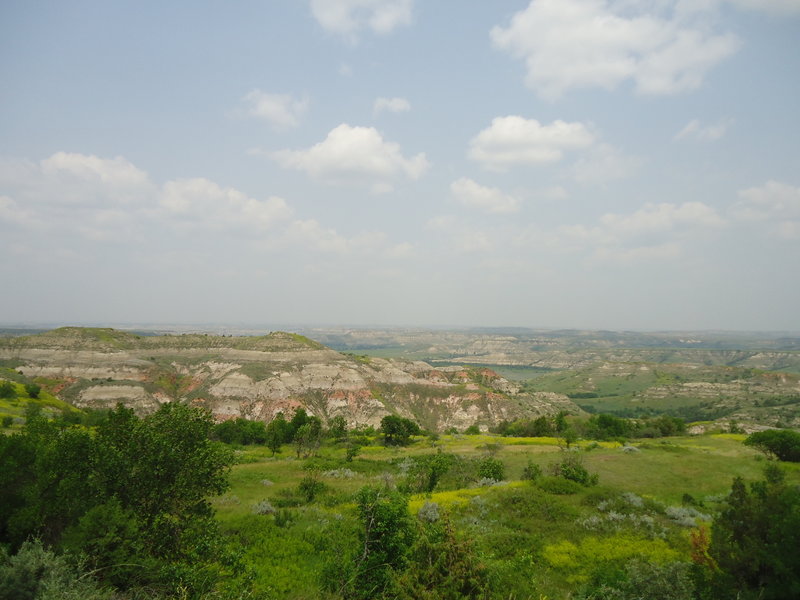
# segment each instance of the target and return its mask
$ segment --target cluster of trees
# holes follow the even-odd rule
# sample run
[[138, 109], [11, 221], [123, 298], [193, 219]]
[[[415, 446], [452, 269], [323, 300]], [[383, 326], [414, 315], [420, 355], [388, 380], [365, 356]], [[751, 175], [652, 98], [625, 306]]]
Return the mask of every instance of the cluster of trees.
[[[18, 392], [14, 382], [4, 380], [0, 382], [0, 399], [8, 399], [12, 400], [18, 398]], [[35, 383], [25, 383], [24, 389], [27, 396], [32, 399], [38, 399], [41, 391], [41, 386]]]
[[[315, 455], [325, 437], [341, 442], [348, 439], [350, 433], [346, 420], [343, 416], [332, 417], [326, 430], [319, 417], [311, 416], [302, 408], [296, 408], [291, 420], [287, 421], [282, 413], [278, 413], [274, 419], [267, 424], [262, 422], [239, 418], [229, 420], [216, 425], [213, 430], [214, 438], [228, 444], [246, 445], [255, 444], [266, 445], [274, 454], [278, 453], [284, 444], [294, 444], [298, 457]], [[413, 435], [420, 435], [422, 431], [417, 423], [412, 420], [394, 415], [388, 415], [382, 418], [380, 429], [384, 444], [388, 446], [404, 446], [409, 444]], [[366, 435], [375, 432], [372, 428], [357, 431], [359, 440]]]
[[229, 450], [209, 438], [214, 425], [208, 411], [180, 404], [164, 404], [153, 414], [142, 419], [121, 405], [109, 412], [94, 431], [33, 415], [19, 432], [0, 437], [0, 543], [16, 553], [27, 539], [36, 539], [58, 551], [87, 557], [87, 568], [100, 580], [120, 590], [152, 589], [167, 595], [180, 591], [194, 597], [212, 590], [220, 579], [235, 572], [237, 565], [219, 533], [208, 498], [227, 490], [227, 474], [233, 458]]
[[645, 437], [650, 438], [685, 434], [686, 426], [682, 419], [666, 415], [653, 418], [629, 419], [606, 414], [594, 414], [586, 420], [572, 419], [568, 421], [563, 411], [552, 417], [542, 416], [535, 419], [519, 419], [512, 422], [503, 421], [493, 431], [505, 436], [522, 437], [533, 437], [556, 436], [572, 440], [579, 438], [598, 440], [616, 440]]
[[[261, 421], [238, 418], [222, 422], [214, 427], [213, 434], [216, 439], [228, 444], [246, 445], [255, 444], [266, 445], [274, 454], [280, 451], [284, 444], [295, 444], [298, 456], [314, 454], [321, 444], [323, 437], [322, 421], [317, 416], [309, 416], [303, 408], [297, 408], [291, 420], [287, 421], [282, 413], [278, 413], [274, 419], [267, 424]], [[346, 423], [342, 417], [337, 423], [346, 433]]]

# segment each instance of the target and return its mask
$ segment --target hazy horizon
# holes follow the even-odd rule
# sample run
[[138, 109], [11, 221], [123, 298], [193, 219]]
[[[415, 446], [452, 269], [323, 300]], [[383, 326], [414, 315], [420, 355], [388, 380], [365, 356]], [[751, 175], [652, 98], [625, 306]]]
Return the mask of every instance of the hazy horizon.
[[784, 332], [800, 331], [800, 115], [800, 0], [662, 0], [523, 0], [422, 2], [418, 0], [302, 0], [235, 4], [66, 2], [9, 0], [0, 7], [0, 236], [1, 320], [11, 323], [296, 324], [429, 328], [512, 327], [577, 330]]

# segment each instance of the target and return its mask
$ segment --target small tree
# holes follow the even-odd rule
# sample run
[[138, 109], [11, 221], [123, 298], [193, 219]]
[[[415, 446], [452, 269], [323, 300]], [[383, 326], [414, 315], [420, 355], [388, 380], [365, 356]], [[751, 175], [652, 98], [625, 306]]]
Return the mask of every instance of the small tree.
[[356, 498], [361, 526], [360, 539], [360, 551], [355, 560], [351, 596], [355, 598], [376, 598], [385, 590], [390, 583], [394, 572], [400, 571], [405, 567], [408, 553], [413, 541], [412, 521], [408, 513], [407, 499], [397, 492], [371, 487], [364, 487], [357, 493]]
[[409, 419], [400, 417], [396, 415], [386, 415], [381, 422], [381, 430], [384, 436], [384, 445], [409, 445], [411, 435], [420, 435], [420, 429], [418, 425]]
[[800, 545], [800, 490], [795, 486], [787, 485], [782, 471], [777, 465], [769, 465], [765, 471], [765, 480], [751, 484], [749, 490], [740, 477], [735, 479], [725, 507], [714, 523], [708, 553], [717, 568], [707, 572], [710, 589], [709, 597], [761, 598], [765, 600], [775, 600], [800, 597], [800, 554], [796, 550]]
[[17, 393], [16, 388], [12, 382], [6, 381], [2, 381], [0, 384], [0, 399], [14, 399], [17, 397]]
[[285, 420], [281, 425], [276, 418], [267, 425], [265, 437], [266, 437], [266, 445], [272, 452], [272, 456], [274, 457], [276, 453], [279, 453], [283, 444], [285, 431], [284, 432]]
[[30, 398], [34, 399], [38, 399], [41, 391], [41, 387], [37, 384], [33, 383], [29, 383], [24, 386], [27, 394]]
[[337, 440], [341, 440], [347, 437], [347, 421], [343, 416], [337, 415], [330, 420], [328, 431], [331, 437]]

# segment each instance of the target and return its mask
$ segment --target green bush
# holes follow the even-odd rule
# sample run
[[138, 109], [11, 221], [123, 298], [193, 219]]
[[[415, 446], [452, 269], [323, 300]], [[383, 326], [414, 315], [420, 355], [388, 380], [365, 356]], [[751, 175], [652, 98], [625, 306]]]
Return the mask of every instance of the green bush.
[[491, 479], [497, 481], [502, 481], [504, 478], [504, 466], [501, 460], [488, 456], [480, 460], [478, 467], [478, 476], [482, 479]]
[[579, 454], [572, 452], [566, 452], [561, 460], [550, 465], [550, 471], [551, 475], [573, 481], [581, 485], [586, 486], [596, 485], [598, 481], [598, 474], [590, 474], [583, 464], [583, 459]]
[[647, 562], [640, 559], [632, 559], [621, 570], [613, 564], [607, 565], [595, 572], [593, 579], [581, 596], [587, 600], [640, 600], [645, 598], [649, 600], [693, 600], [695, 596], [695, 587], [689, 563], [671, 562], [660, 564]]
[[530, 460], [528, 460], [527, 464], [524, 468], [522, 474], [522, 479], [527, 480], [534, 481], [541, 477], [543, 472], [541, 466], [535, 463]]
[[11, 382], [7, 381], [2, 381], [0, 384], [0, 399], [14, 399], [17, 397], [17, 393], [15, 385]]
[[539, 488], [546, 492], [558, 495], [569, 495], [579, 493], [582, 489], [581, 485], [573, 481], [559, 477], [542, 477], [535, 483]]
[[44, 548], [39, 540], [24, 542], [16, 554], [10, 557], [0, 548], [0, 600], [111, 600], [112, 596], [111, 592], [102, 589], [96, 581], [78, 566], [74, 565], [64, 556], [59, 556]]
[[41, 387], [37, 384], [33, 383], [29, 383], [24, 385], [26, 393], [30, 398], [34, 399], [38, 399], [41, 391]]

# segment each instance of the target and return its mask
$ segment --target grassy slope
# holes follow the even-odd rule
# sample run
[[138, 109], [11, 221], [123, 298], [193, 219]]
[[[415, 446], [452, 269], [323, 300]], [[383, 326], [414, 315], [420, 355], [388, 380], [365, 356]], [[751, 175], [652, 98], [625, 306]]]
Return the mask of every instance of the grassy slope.
[[[602, 552], [628, 546], [664, 559], [688, 558], [687, 529], [674, 525], [661, 513], [652, 513], [665, 539], [650, 538], [631, 528], [597, 533], [575, 526], [582, 518], [604, 515], [590, 505], [587, 498], [595, 493], [631, 492], [665, 506], [678, 506], [686, 492], [699, 500], [729, 492], [732, 479], [739, 474], [748, 480], [759, 479], [765, 463], [760, 456], [741, 444], [742, 436], [710, 435], [647, 441], [639, 452], [625, 452], [611, 443], [580, 452], [588, 468], [600, 476], [599, 488], [586, 488], [575, 496], [555, 496], [518, 479], [529, 460], [546, 468], [563, 452], [549, 439], [519, 439], [484, 436], [443, 436], [435, 448], [423, 440], [406, 449], [366, 446], [354, 463], [343, 462], [343, 448], [325, 447], [320, 453], [323, 469], [348, 468], [355, 474], [348, 478], [322, 477], [329, 490], [313, 503], [286, 510], [291, 519], [283, 528], [276, 525], [272, 516], [253, 515], [252, 506], [265, 498], [276, 504], [293, 492], [304, 475], [304, 461], [294, 459], [291, 447], [274, 459], [265, 448], [246, 448], [242, 453], [243, 463], [233, 468], [231, 491], [215, 502], [223, 528], [249, 543], [248, 559], [258, 573], [257, 585], [280, 598], [319, 598], [318, 580], [326, 556], [340, 529], [354, 526], [352, 494], [363, 485], [379, 485], [383, 478], [400, 479], [403, 457], [434, 453], [439, 449], [466, 457], [482, 457], [493, 444], [501, 444], [496, 456], [503, 461], [510, 484], [503, 487], [437, 490], [430, 496], [418, 495], [411, 497], [410, 508], [413, 513], [426, 501], [434, 501], [449, 509], [458, 530], [473, 543], [490, 566], [503, 597], [545, 594], [554, 599], [564, 598], [585, 580], [589, 566], [585, 557], [575, 562], [587, 548], [605, 548]], [[800, 470], [797, 465], [788, 465], [790, 479], [800, 482]], [[527, 579], [519, 579], [520, 569], [525, 569]], [[707, 500], [705, 512], [716, 505]]]

